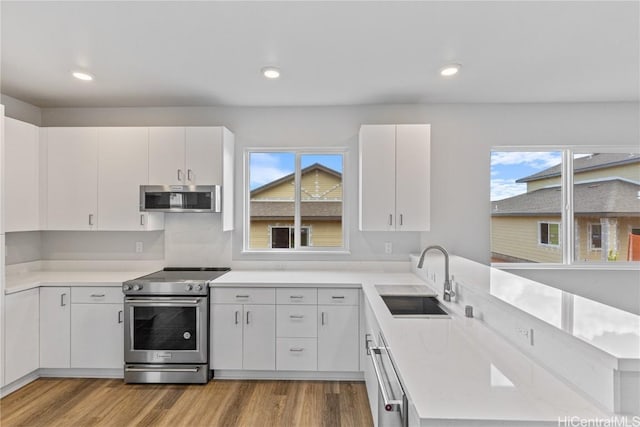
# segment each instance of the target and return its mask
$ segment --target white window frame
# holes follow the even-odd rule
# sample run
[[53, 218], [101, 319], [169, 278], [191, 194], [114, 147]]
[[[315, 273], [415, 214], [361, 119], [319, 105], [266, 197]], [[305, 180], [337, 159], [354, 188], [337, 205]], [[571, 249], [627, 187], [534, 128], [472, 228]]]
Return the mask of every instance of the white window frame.
[[[537, 221], [538, 243], [539, 246], [548, 247], [557, 249], [562, 246], [562, 222], [546, 221]], [[558, 244], [548, 243], [542, 243], [542, 237], [541, 228], [542, 224], [547, 224], [547, 228], [551, 225], [558, 225]], [[549, 230], [546, 234], [550, 235]]]
[[[289, 231], [289, 237], [291, 234], [291, 230], [295, 231], [294, 226], [286, 225], [269, 225], [269, 244], [272, 245], [273, 241], [272, 229], [277, 228], [287, 228]], [[308, 238], [308, 243], [311, 243], [311, 226], [301, 226], [301, 230], [306, 229]], [[271, 245], [269, 249], [291, 249], [291, 245], [289, 248], [273, 248]], [[309, 244], [305, 246], [300, 245], [303, 249], [313, 245]], [[295, 241], [295, 234], [294, 239]]]
[[[574, 268], [579, 269], [640, 270], [639, 262], [629, 261], [584, 261], [575, 259], [575, 244], [562, 244], [562, 242], [576, 242], [575, 220], [573, 203], [574, 181], [573, 160], [575, 154], [592, 153], [640, 153], [638, 146], [577, 146], [573, 145], [557, 146], [540, 145], [538, 146], [492, 146], [489, 153], [500, 151], [545, 152], [562, 152], [561, 181], [562, 200], [561, 215], [560, 248], [562, 252], [562, 262], [552, 263], [491, 263], [492, 267], [516, 270], [521, 269]], [[538, 245], [545, 246], [540, 244], [539, 227], [538, 225]]]
[[[348, 221], [351, 204], [348, 197], [347, 180], [351, 175], [347, 168], [349, 164], [348, 147], [248, 147], [244, 149], [243, 170], [244, 179], [243, 186], [244, 195], [243, 216], [243, 248], [242, 253], [278, 254], [305, 253], [316, 254], [321, 253], [342, 254], [349, 255], [349, 225]], [[295, 247], [290, 249], [282, 248], [250, 248], [250, 191], [249, 187], [250, 179], [250, 167], [249, 162], [251, 153], [291, 153], [295, 155], [294, 171], [295, 177], [294, 224], [295, 234], [294, 239]], [[342, 155], [342, 247], [332, 247], [300, 246], [301, 212], [301, 201], [300, 197], [301, 191], [301, 157], [305, 155]], [[312, 230], [310, 226], [303, 226], [309, 228], [309, 234]], [[311, 239], [311, 233], [308, 238]], [[271, 240], [268, 245], [271, 246]]]

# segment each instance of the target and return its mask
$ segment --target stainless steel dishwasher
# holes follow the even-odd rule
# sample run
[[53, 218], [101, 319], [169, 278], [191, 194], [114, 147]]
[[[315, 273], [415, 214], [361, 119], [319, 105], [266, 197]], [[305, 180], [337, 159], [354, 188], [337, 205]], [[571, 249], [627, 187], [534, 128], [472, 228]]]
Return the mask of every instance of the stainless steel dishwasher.
[[408, 427], [408, 401], [402, 384], [391, 356], [391, 352], [382, 334], [379, 334], [377, 346], [372, 340], [368, 340], [367, 347], [367, 352], [374, 369], [378, 384], [378, 427]]

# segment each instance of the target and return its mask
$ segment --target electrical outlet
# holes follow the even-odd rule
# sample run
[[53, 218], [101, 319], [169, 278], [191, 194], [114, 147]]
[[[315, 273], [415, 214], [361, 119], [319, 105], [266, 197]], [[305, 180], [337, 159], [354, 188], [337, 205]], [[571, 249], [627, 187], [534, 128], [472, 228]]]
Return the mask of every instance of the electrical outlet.
[[142, 242], [139, 241], [135, 243], [135, 252], [138, 253], [142, 253], [143, 251], [143, 242]]
[[386, 254], [391, 254], [392, 252], [392, 243], [390, 242], [385, 242], [384, 247], [384, 249]]

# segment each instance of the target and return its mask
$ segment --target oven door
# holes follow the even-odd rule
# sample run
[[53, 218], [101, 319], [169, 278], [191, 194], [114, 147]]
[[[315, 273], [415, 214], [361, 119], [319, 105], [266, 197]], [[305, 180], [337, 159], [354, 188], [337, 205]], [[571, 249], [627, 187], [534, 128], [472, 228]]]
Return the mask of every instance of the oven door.
[[125, 297], [125, 351], [124, 358], [126, 363], [173, 364], [203, 364], [208, 362], [208, 335], [207, 331], [208, 317], [208, 302], [206, 297]]

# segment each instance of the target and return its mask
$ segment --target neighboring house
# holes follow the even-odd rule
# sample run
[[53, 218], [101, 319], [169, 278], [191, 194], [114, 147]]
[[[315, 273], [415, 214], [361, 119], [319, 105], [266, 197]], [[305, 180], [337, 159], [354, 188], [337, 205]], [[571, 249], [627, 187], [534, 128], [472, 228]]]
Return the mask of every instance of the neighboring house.
[[[594, 154], [574, 160], [574, 184], [575, 252], [577, 261], [615, 261], [640, 260], [640, 254], [636, 252], [629, 254], [630, 239], [637, 240], [631, 235], [640, 235], [640, 154]], [[492, 202], [492, 258], [494, 262], [562, 262], [561, 239], [562, 239], [560, 210], [562, 205], [560, 182], [560, 164], [515, 182], [527, 184], [527, 192], [510, 198]]]
[[[334, 247], [342, 247], [342, 205], [343, 195], [342, 174], [320, 164], [316, 163], [301, 170], [301, 246]], [[268, 248], [294, 248], [294, 174], [290, 174], [250, 191], [250, 249]]]

